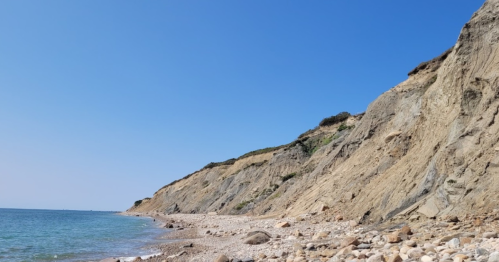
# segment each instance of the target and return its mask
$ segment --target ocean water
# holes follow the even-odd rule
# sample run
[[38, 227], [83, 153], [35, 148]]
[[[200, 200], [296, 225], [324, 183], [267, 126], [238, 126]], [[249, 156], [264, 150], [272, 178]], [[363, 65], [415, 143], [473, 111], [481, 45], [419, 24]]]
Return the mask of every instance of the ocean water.
[[0, 261], [16, 262], [21, 261], [95, 261], [109, 257], [125, 257], [151, 254], [157, 251], [149, 247], [162, 241], [159, 237], [168, 231], [159, 228], [158, 223], [149, 218], [121, 216], [112, 212], [49, 210], [0, 209]]

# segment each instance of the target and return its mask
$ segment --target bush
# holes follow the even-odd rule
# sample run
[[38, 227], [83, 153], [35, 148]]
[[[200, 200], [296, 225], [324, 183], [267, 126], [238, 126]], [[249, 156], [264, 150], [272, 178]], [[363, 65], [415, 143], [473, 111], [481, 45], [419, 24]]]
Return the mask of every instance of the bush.
[[344, 123], [343, 123], [338, 127], [338, 131], [342, 131], [347, 129], [351, 129], [355, 127], [354, 125], [350, 126], [348, 126]]
[[242, 209], [252, 201], [246, 201], [239, 203], [235, 208], [236, 210], [240, 210]]
[[223, 165], [231, 165], [233, 164], [238, 160], [234, 158], [221, 162], [211, 162], [204, 167], [203, 168], [203, 169], [212, 168]]
[[294, 173], [291, 173], [286, 175], [282, 177], [281, 178], [282, 182], [284, 182], [296, 176], [297, 175], [294, 171]]
[[141, 204], [143, 200], [138, 200], [134, 202], [134, 206], [136, 207], [140, 205]]
[[320, 122], [319, 126], [328, 126], [333, 125], [337, 123], [341, 122], [347, 119], [351, 116], [351, 114], [347, 112], [342, 112], [338, 114], [337, 115], [326, 118], [325, 118]]

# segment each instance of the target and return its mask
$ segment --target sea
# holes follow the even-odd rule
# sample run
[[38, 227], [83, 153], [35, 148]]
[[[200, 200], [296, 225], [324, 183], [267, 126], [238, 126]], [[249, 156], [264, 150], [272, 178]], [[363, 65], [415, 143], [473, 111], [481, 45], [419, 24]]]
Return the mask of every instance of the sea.
[[150, 218], [143, 217], [125, 216], [112, 212], [86, 211], [52, 210], [4, 209], [0, 208], [0, 261], [18, 262], [23, 261], [62, 261], [66, 262], [87, 261], [98, 261], [105, 258], [114, 257], [130, 257], [154, 254], [159, 252], [151, 246], [164, 242], [160, 237], [166, 233], [168, 229], [160, 228], [159, 223]]

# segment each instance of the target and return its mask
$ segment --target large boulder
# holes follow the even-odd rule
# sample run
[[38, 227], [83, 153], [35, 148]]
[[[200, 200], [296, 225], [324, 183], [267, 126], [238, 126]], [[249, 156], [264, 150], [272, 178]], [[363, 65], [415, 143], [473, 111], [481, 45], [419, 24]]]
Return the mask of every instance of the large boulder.
[[255, 245], [257, 245], [265, 243], [269, 241], [271, 237], [272, 236], [268, 233], [264, 231], [252, 231], [254, 232], [250, 232], [247, 234], [247, 238], [244, 240], [244, 244]]

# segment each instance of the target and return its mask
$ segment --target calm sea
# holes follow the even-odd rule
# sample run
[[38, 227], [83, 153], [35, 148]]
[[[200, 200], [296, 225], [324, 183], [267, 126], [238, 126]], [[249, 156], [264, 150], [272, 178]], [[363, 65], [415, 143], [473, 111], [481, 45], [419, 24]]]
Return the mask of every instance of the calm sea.
[[121, 216], [112, 212], [36, 210], [12, 209], [0, 209], [0, 261], [96, 261], [109, 257], [122, 257], [144, 255], [155, 253], [149, 246], [160, 242], [159, 236], [167, 231], [161, 228], [151, 218]]

